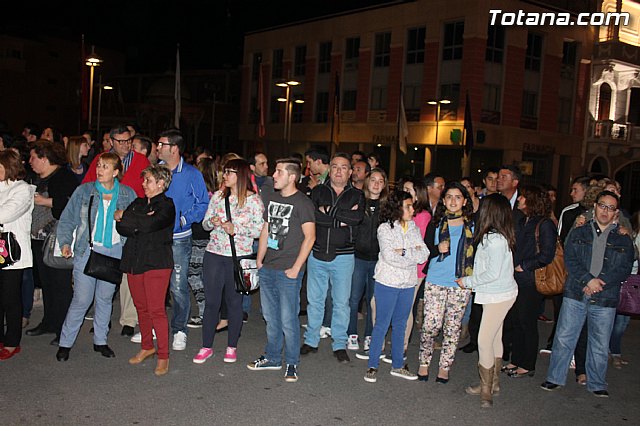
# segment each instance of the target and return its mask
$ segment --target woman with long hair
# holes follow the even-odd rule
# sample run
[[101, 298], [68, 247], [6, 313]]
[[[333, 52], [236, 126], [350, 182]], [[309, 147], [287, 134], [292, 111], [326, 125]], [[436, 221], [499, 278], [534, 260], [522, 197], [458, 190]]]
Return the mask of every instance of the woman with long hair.
[[69, 138], [66, 148], [68, 166], [69, 170], [73, 172], [79, 183], [81, 183], [88, 170], [88, 165], [82, 160], [89, 154], [89, 145], [86, 139], [82, 136], [74, 136]]
[[425, 241], [433, 257], [429, 260], [424, 292], [424, 321], [422, 325], [419, 358], [420, 366], [418, 374], [420, 380], [428, 381], [429, 368], [435, 345], [435, 339], [442, 331], [443, 339], [436, 382], [446, 384], [449, 380], [449, 372], [454, 361], [456, 348], [459, 340], [462, 319], [470, 296], [470, 290], [458, 287], [455, 280], [472, 274], [473, 268], [474, 247], [473, 242], [473, 208], [471, 199], [465, 187], [454, 181], [446, 184], [434, 216], [427, 230]]
[[[227, 305], [229, 323], [228, 328], [228, 342], [224, 362], [232, 363], [237, 361], [236, 349], [242, 326], [242, 295], [236, 292], [233, 273], [234, 267], [231, 251], [230, 235], [234, 237], [235, 247], [238, 257], [250, 255], [253, 251], [253, 240], [259, 237], [263, 224], [264, 207], [260, 196], [253, 191], [249, 163], [243, 159], [228, 160], [224, 167], [221, 189], [213, 195], [202, 223], [205, 230], [210, 231], [210, 238], [203, 261], [203, 271], [205, 295], [205, 308], [203, 322], [203, 345], [192, 361], [201, 365], [214, 354], [212, 348], [223, 295]], [[230, 216], [226, 210], [225, 203], [229, 204]]]
[[513, 261], [512, 254], [515, 244], [515, 239], [511, 207], [507, 198], [499, 194], [492, 194], [485, 197], [478, 212], [474, 242], [476, 249], [473, 272], [471, 276], [456, 279], [456, 283], [462, 288], [475, 291], [474, 303], [484, 305], [478, 338], [478, 347], [479, 357], [478, 368], [481, 381], [480, 385], [466, 387], [466, 393], [474, 395], [481, 395], [482, 407], [490, 407], [492, 403], [492, 395], [499, 391], [499, 374], [503, 349], [502, 342], [502, 329], [505, 316], [515, 301], [519, 289], [513, 277]]
[[[24, 270], [31, 267], [33, 262], [31, 250], [30, 231], [35, 188], [23, 181], [26, 173], [19, 154], [12, 150], [0, 151], [0, 207], [0, 231], [13, 233], [21, 250], [21, 258], [13, 264], [0, 269], [0, 360], [8, 359], [19, 353], [22, 331], [22, 315], [23, 307], [21, 290]], [[0, 263], [6, 263], [9, 248], [3, 244], [0, 248]]]
[[384, 339], [390, 325], [392, 326], [392, 364], [391, 375], [409, 380], [416, 380], [417, 376], [409, 371], [404, 362], [404, 354], [403, 345], [406, 323], [412, 308], [415, 288], [418, 282], [415, 266], [425, 261], [430, 254], [417, 227], [413, 220], [413, 198], [409, 193], [402, 191], [393, 192], [381, 207], [380, 222], [377, 232], [380, 249], [380, 255], [375, 268], [375, 281], [376, 319], [372, 335], [367, 371], [363, 380], [373, 383], [377, 381], [377, 372]]
[[357, 325], [358, 319], [358, 310], [361, 300], [364, 296], [365, 309], [364, 352], [369, 350], [373, 325], [373, 321], [371, 303], [374, 291], [374, 272], [380, 249], [376, 233], [379, 223], [380, 206], [386, 199], [388, 195], [388, 180], [385, 172], [381, 169], [374, 168], [366, 178], [364, 183], [365, 203], [365, 211], [363, 220], [358, 226], [355, 244], [355, 259], [350, 298], [350, 319], [347, 334], [349, 335], [347, 346], [349, 350], [359, 350]]
[[519, 191], [518, 203], [517, 207], [525, 216], [515, 225], [516, 245], [514, 253], [515, 277], [518, 287], [518, 296], [507, 317], [510, 327], [510, 336], [506, 336], [505, 343], [511, 343], [510, 363], [503, 368], [511, 378], [530, 377], [534, 375], [538, 349], [538, 316], [543, 297], [536, 289], [535, 280], [535, 270], [550, 264], [555, 255], [557, 232], [556, 226], [551, 219], [551, 204], [547, 191], [537, 185], [523, 185]]
[[[135, 192], [130, 188], [118, 183], [123, 169], [120, 157], [113, 153], [103, 153], [98, 158], [96, 171], [97, 177], [96, 181], [83, 184], [75, 190], [61, 216], [57, 231], [62, 255], [67, 258], [73, 256], [73, 296], [62, 327], [58, 351], [56, 357], [58, 361], [67, 361], [89, 307], [95, 301], [93, 348], [105, 357], [115, 357], [114, 353], [107, 344], [113, 297], [116, 290], [116, 284], [94, 278], [84, 273], [91, 251], [120, 259], [126, 238], [116, 230], [116, 211], [126, 209], [136, 198]], [[90, 241], [94, 243], [90, 249]]]

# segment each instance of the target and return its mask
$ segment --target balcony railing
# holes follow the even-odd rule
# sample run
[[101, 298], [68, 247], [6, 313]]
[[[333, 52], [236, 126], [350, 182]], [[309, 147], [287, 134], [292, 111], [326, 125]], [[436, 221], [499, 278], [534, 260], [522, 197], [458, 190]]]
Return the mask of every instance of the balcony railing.
[[636, 126], [632, 123], [616, 123], [611, 120], [599, 120], [592, 123], [590, 134], [592, 140], [597, 141], [635, 144], [640, 144], [640, 126]]

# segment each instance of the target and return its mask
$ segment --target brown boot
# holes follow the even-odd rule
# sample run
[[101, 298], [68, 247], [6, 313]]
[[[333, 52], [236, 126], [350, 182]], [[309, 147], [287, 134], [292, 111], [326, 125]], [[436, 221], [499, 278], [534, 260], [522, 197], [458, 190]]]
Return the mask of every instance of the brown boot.
[[160, 376], [164, 375], [168, 373], [169, 365], [169, 360], [167, 359], [158, 359], [156, 368], [154, 372], [156, 376]]
[[491, 391], [493, 382], [494, 366], [487, 368], [482, 367], [479, 363], [478, 367], [481, 381], [481, 408], [491, 408], [493, 404]]
[[494, 363], [493, 375], [492, 390], [492, 395], [495, 396], [499, 395], [500, 391], [499, 377], [502, 364], [502, 358], [495, 358]]
[[135, 356], [129, 359], [129, 363], [133, 365], [142, 363], [145, 359], [152, 356], [156, 353], [156, 349], [154, 348], [152, 349], [144, 350], [140, 350]]

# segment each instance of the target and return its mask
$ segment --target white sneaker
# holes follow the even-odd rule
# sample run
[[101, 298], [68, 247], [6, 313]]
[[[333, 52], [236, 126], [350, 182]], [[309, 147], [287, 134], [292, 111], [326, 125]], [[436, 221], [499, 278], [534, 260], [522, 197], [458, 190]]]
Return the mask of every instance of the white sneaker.
[[575, 369], [576, 368], [575, 357], [576, 356], [573, 356], [570, 363], [570, 367], [568, 368], [573, 369]]
[[[131, 338], [130, 341], [133, 343], [141, 343], [142, 340], [140, 332], [136, 332]], [[152, 330], [153, 338], [155, 341], [156, 339], [156, 337], [155, 330]]]
[[329, 327], [321, 326], [320, 331], [320, 338], [326, 338], [331, 337], [331, 328]]
[[180, 331], [174, 334], [172, 349], [177, 351], [186, 350], [187, 336], [184, 332]]
[[358, 335], [350, 335], [347, 342], [347, 349], [350, 350], [355, 350], [355, 351], [359, 350]]
[[364, 351], [368, 351], [370, 349], [371, 337], [372, 336], [365, 336], [364, 343]]

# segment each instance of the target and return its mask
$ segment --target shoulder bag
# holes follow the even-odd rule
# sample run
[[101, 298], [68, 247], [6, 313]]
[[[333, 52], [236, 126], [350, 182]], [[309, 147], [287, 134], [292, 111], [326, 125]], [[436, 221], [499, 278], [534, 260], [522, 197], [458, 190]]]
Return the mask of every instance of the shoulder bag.
[[[14, 233], [10, 231], [2, 231], [0, 234], [0, 269], [6, 268], [16, 263], [21, 257], [21, 248]], [[0, 228], [4, 229], [2, 224], [0, 224]]]
[[[563, 248], [558, 237], [556, 237], [556, 245], [555, 254], [552, 262], [544, 267], [535, 270], [535, 282], [537, 291], [541, 294], [547, 296], [562, 294], [567, 276], [566, 269], [564, 263], [564, 253]], [[539, 234], [539, 228], [544, 219], [537, 223], [535, 230], [535, 237], [537, 253], [540, 253]]]
[[[59, 241], [57, 237], [57, 232], [58, 220], [55, 224], [43, 242], [43, 262], [49, 267], [57, 269], [73, 269], [73, 256], [66, 258], [60, 255]], [[73, 242], [71, 246], [73, 248]]]
[[[230, 243], [232, 254], [234, 269], [234, 279], [236, 292], [246, 295], [259, 288], [259, 280], [256, 255], [254, 254], [248, 256], [238, 257], [237, 254], [233, 235], [229, 234]], [[232, 221], [230, 209], [229, 196], [225, 197], [225, 206], [227, 217], [230, 223]]]
[[636, 274], [632, 274], [622, 284], [620, 290], [619, 303], [617, 309], [617, 314], [628, 315], [640, 315], [640, 275]]
[[100, 280], [112, 283], [117, 285], [121, 283], [122, 279], [122, 272], [120, 269], [120, 259], [99, 253], [93, 250], [92, 232], [91, 225], [91, 208], [94, 197], [93, 194], [90, 198], [88, 213], [89, 242], [90, 254], [84, 269], [84, 274]]

